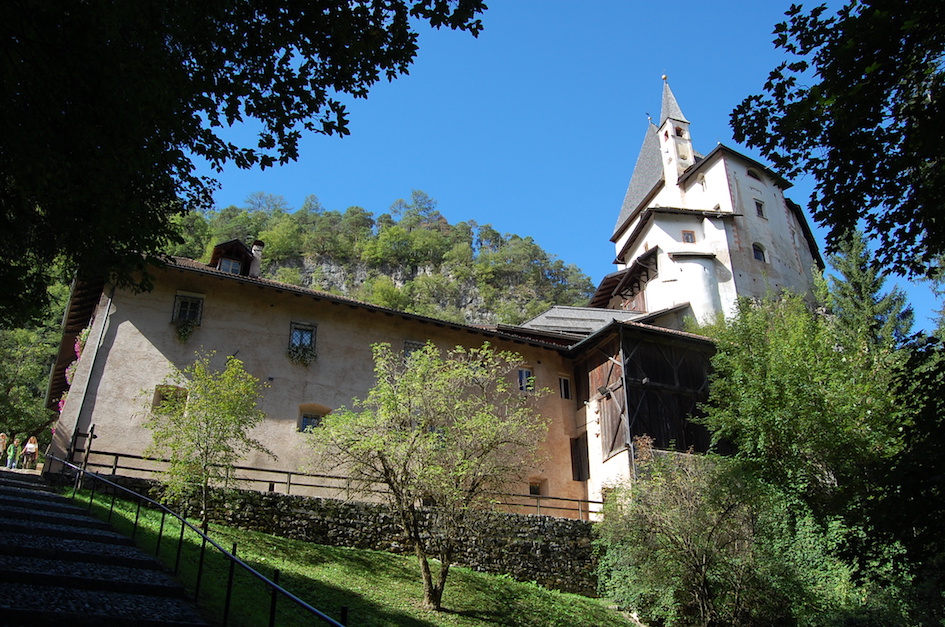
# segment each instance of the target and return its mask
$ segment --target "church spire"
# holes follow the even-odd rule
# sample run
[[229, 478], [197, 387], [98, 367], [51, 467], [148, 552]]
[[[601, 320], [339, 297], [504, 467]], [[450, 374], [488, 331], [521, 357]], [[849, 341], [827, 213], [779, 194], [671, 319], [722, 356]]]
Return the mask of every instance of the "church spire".
[[664, 85], [662, 95], [662, 102], [660, 120], [660, 126], [669, 119], [686, 123], [690, 122], [685, 117], [673, 93], [668, 84], [666, 75], [663, 75]]
[[675, 183], [680, 175], [688, 168], [695, 163], [689, 130], [689, 122], [682, 112], [669, 86], [665, 74], [664, 79], [660, 120], [661, 149], [665, 155], [663, 164], [665, 179]]

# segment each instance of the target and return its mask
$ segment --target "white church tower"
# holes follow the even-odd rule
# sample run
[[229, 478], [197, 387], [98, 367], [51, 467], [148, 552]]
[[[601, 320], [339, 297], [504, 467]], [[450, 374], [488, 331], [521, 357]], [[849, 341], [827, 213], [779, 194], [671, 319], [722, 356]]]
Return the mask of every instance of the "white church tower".
[[758, 162], [720, 143], [704, 157], [694, 150], [688, 122], [668, 84], [664, 81], [659, 126], [649, 123], [611, 239], [615, 243], [617, 271], [604, 278], [591, 303], [591, 307], [622, 311], [621, 319], [632, 319], [678, 328], [686, 316], [705, 322], [720, 313], [731, 314], [738, 296], [761, 297], [768, 290], [788, 289], [802, 294], [813, 290], [812, 267], [823, 264], [814, 239], [800, 207], [782, 195], [791, 184]]

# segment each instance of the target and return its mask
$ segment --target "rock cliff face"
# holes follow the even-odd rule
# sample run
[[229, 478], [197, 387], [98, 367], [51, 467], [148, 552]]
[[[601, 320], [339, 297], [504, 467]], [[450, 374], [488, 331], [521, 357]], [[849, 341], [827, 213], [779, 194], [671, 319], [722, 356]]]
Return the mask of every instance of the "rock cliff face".
[[[414, 267], [391, 264], [373, 265], [360, 261], [342, 261], [329, 256], [297, 257], [268, 265], [263, 273], [266, 277], [305, 287], [324, 291], [396, 309], [468, 324], [490, 325], [501, 321], [497, 312], [490, 306], [474, 278], [460, 278], [448, 270], [431, 266]], [[491, 304], [525, 310], [517, 305], [516, 291], [510, 287], [506, 294], [496, 293]]]

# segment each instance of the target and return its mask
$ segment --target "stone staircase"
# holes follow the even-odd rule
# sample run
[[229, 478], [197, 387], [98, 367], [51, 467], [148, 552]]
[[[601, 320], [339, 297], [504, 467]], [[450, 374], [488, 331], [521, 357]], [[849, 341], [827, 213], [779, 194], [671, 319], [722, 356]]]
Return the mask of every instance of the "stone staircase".
[[136, 548], [130, 539], [113, 531], [108, 524], [97, 519], [50, 490], [36, 473], [0, 469], [0, 625], [51, 625], [64, 626], [107, 625], [111, 627], [165, 625], [208, 625], [179, 583], [166, 573], [158, 560]]

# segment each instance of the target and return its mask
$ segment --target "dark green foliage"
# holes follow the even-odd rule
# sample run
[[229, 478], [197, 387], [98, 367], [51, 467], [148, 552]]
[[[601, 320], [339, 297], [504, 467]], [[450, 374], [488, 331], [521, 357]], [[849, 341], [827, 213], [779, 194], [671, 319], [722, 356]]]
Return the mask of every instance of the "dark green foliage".
[[741, 301], [736, 318], [716, 332], [719, 349], [712, 362], [715, 370], [705, 421], [716, 437], [733, 442], [739, 464], [773, 490], [810, 511], [818, 522], [840, 531], [831, 555], [843, 558], [863, 595], [879, 600], [892, 614], [880, 620], [862, 607], [847, 618], [852, 624], [893, 624], [906, 615], [905, 624], [938, 624], [945, 616], [941, 569], [945, 552], [940, 536], [945, 517], [941, 503], [945, 449], [941, 415], [944, 408], [945, 354], [940, 343], [921, 336], [910, 337], [911, 312], [900, 292], [883, 293], [884, 275], [876, 271], [860, 235], [840, 242], [841, 253], [830, 260], [839, 273], [822, 285], [821, 303], [806, 303], [791, 294], [754, 303]]
[[635, 465], [638, 479], [608, 495], [604, 520], [599, 527], [602, 590], [624, 607], [638, 611], [646, 624], [671, 626], [750, 625], [821, 625], [842, 624], [862, 611], [870, 611], [889, 624], [896, 624], [895, 612], [884, 611], [879, 603], [863, 603], [854, 595], [850, 569], [832, 553], [843, 532], [837, 525], [818, 523], [804, 505], [761, 483], [732, 459], [651, 452], [645, 441], [637, 440]]
[[50, 366], [58, 350], [61, 337], [60, 323], [68, 294], [68, 286], [55, 284], [49, 287], [49, 297], [51, 304], [43, 321], [26, 327], [0, 329], [0, 431], [10, 436], [19, 435], [22, 442], [30, 435], [38, 436], [42, 451], [50, 439], [49, 427], [57, 415], [45, 407], [45, 398]]
[[[210, 256], [207, 246], [237, 238], [248, 243], [258, 238], [266, 242], [262, 272], [270, 278], [317, 289], [326, 289], [321, 276], [305, 275], [301, 269], [304, 258], [314, 262], [329, 260], [345, 269], [346, 284], [331, 286], [364, 301], [398, 310], [460, 322], [495, 321], [514, 324], [533, 317], [555, 304], [585, 306], [595, 288], [590, 279], [575, 266], [554, 258], [529, 237], [497, 233], [490, 225], [479, 225], [471, 221], [452, 225], [436, 209], [436, 201], [416, 189], [408, 202], [400, 199], [391, 206], [391, 213], [378, 216], [360, 207], [348, 207], [343, 213], [325, 209], [314, 196], [309, 196], [301, 209], [294, 211], [280, 198], [258, 192], [242, 207], [231, 206], [204, 214], [190, 214], [181, 235], [186, 240], [179, 250], [196, 250], [202, 246], [204, 260]], [[358, 269], [369, 275], [362, 283], [353, 281]]]
[[902, 568], [911, 579], [908, 591], [917, 616], [922, 624], [945, 624], [945, 527], [945, 347], [939, 339], [919, 339], [911, 349], [909, 359], [902, 364], [896, 383], [895, 394], [904, 406], [900, 438], [900, 453], [886, 464], [869, 469], [874, 486], [870, 499], [864, 500], [861, 514], [871, 533], [856, 548], [867, 555], [881, 554], [890, 546], [901, 546], [904, 552]]
[[[424, 20], [431, 26], [467, 30], [476, 36], [483, 26], [477, 16], [486, 7], [478, 0], [394, 0], [366, 2], [329, 1], [290, 3], [268, 0], [200, 2], [189, 0], [93, 1], [62, 4], [33, 0], [10, 0], [0, 4], [0, 25], [4, 40], [0, 66], [0, 227], [6, 236], [6, 261], [0, 268], [0, 322], [21, 321], [39, 313], [57, 260], [70, 275], [77, 270], [97, 275], [111, 268], [122, 284], [148, 288], [147, 256], [162, 256], [179, 240], [171, 218], [210, 207], [215, 182], [195, 174], [194, 157], [208, 161], [214, 167], [263, 168], [296, 160], [302, 132], [345, 135], [349, 132], [344, 98], [365, 98], [374, 83], [406, 73], [418, 51], [416, 27]], [[224, 138], [226, 128], [247, 120], [259, 123], [258, 136], [246, 146]]]
[[731, 114], [736, 140], [757, 148], [788, 179], [804, 173], [813, 175], [816, 185], [809, 205], [816, 219], [829, 228], [828, 242], [834, 247], [861, 224], [869, 238], [878, 242], [879, 259], [891, 270], [922, 275], [934, 274], [945, 247], [945, 232], [941, 220], [942, 191], [945, 185], [941, 146], [945, 140], [945, 70], [941, 61], [945, 48], [945, 5], [938, 0], [850, 0], [833, 16], [821, 5], [808, 10], [795, 3], [786, 14], [788, 19], [775, 27], [775, 46], [785, 52], [788, 59], [773, 70], [764, 86], [765, 94], [747, 97]]

